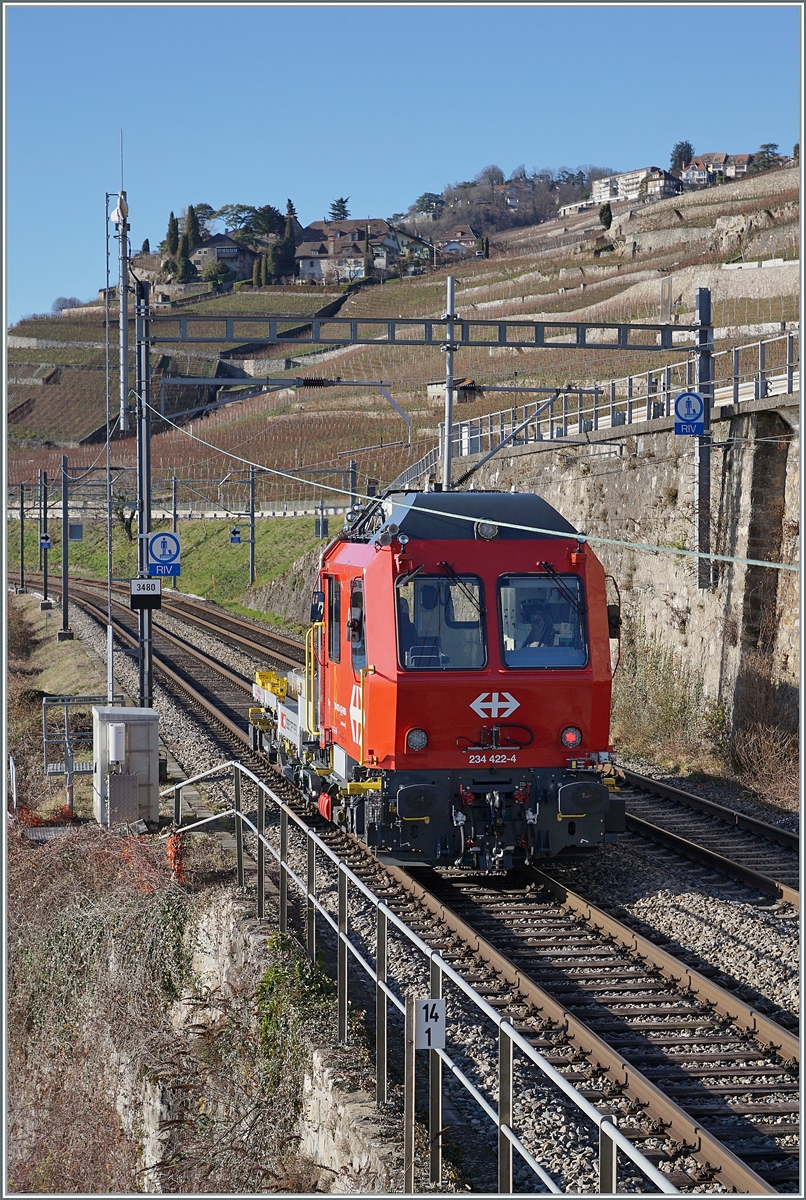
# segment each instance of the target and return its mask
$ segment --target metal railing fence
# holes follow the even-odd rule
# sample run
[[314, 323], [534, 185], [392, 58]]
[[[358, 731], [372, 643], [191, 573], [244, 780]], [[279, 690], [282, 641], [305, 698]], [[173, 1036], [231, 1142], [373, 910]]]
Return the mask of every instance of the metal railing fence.
[[405, 490], [409, 485], [423, 476], [435, 470], [439, 465], [441, 453], [440, 447], [436, 446], [429, 451], [416, 462], [401, 472], [389, 486], [391, 491]]
[[[676, 363], [585, 387], [562, 389], [546, 413], [537, 413], [544, 402], [540, 399], [454, 423], [452, 427], [453, 457], [464, 457], [488, 452], [502, 443], [521, 423], [528, 422], [512, 443], [517, 445], [572, 436], [577, 437], [596, 430], [618, 428], [673, 415], [675, 393], [695, 387], [695, 359], [691, 357]], [[725, 404], [739, 406], [743, 402], [790, 394], [799, 388], [799, 332], [792, 332], [714, 353], [714, 406]], [[396, 479], [395, 486], [405, 486], [430, 471], [441, 456], [445, 425], [441, 422], [439, 446]]]
[[[512, 1192], [514, 1149], [549, 1192], [562, 1195], [562, 1188], [532, 1154], [513, 1127], [515, 1088], [515, 1049], [574, 1104], [584, 1118], [599, 1129], [599, 1192], [611, 1194], [617, 1192], [617, 1163], [619, 1150], [659, 1192], [675, 1195], [679, 1190], [620, 1132], [612, 1116], [602, 1114], [503, 1017], [435, 950], [406, 925], [270, 787], [236, 759], [209, 769], [161, 791], [161, 796], [174, 795], [174, 821], [181, 828], [181, 789], [231, 770], [233, 774], [234, 806], [184, 827], [186, 832], [229, 816], [235, 819], [237, 877], [239, 886], [244, 887], [243, 826], [257, 836], [257, 917], [265, 917], [265, 851], [271, 855], [279, 869], [279, 930], [288, 933], [288, 888], [293, 885], [301, 897], [306, 919], [305, 952], [315, 961], [318, 918], [324, 921], [335, 937], [337, 950], [337, 1012], [339, 1041], [348, 1041], [348, 968], [350, 957], [375, 984], [376, 1010], [376, 1103], [385, 1104], [388, 1098], [388, 1005], [405, 1017], [406, 1001], [388, 984], [389, 936], [392, 929], [420, 954], [429, 969], [431, 999], [441, 998], [448, 981], [498, 1030], [498, 1106], [496, 1110], [446, 1050], [429, 1050], [429, 1110], [430, 1182], [442, 1181], [442, 1070], [449, 1071], [492, 1122], [498, 1134], [498, 1193]], [[350, 887], [375, 909], [376, 954], [374, 966], [356, 945], [348, 926], [348, 903]], [[334, 918], [317, 895], [317, 852], [325, 857], [337, 874], [337, 913]], [[305, 879], [289, 863], [289, 822], [305, 840]], [[414, 1191], [413, 1137], [404, 1139], [404, 1191]], [[257, 787], [257, 823], [243, 813], [242, 795], [244, 779]], [[266, 835], [266, 799], [272, 803], [280, 846], [275, 846]], [[408, 1096], [406, 1118], [413, 1128], [413, 1075], [407, 1071], [404, 1088]]]

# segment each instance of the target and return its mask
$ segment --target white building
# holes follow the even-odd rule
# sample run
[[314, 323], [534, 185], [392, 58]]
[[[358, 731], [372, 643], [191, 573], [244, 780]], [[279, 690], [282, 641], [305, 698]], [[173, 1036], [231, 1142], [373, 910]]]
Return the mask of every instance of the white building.
[[[678, 189], [672, 183], [674, 177], [657, 167], [651, 166], [592, 181], [592, 203], [600, 205], [612, 200], [634, 201], [649, 193], [657, 196], [674, 195]], [[647, 188], [651, 180], [653, 185], [651, 189]]]

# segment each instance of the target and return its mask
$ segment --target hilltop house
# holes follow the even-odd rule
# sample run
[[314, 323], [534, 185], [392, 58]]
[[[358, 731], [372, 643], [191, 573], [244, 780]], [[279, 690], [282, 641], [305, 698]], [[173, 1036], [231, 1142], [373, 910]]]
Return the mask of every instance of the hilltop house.
[[382, 273], [391, 271], [397, 263], [401, 253], [401, 243], [397, 231], [384, 220], [375, 218], [362, 220], [312, 221], [302, 232], [302, 240], [296, 252], [300, 280], [315, 282], [347, 282], [364, 277], [365, 249], [366, 234], [369, 230], [369, 243], [374, 269]]
[[430, 262], [433, 256], [433, 246], [423, 238], [396, 228], [394, 230], [399, 244], [401, 257], [412, 259], [422, 262]]
[[400, 248], [395, 230], [384, 219], [370, 218], [359, 220], [350, 219], [333, 221], [329, 220], [315, 221], [308, 224], [302, 231], [300, 240], [305, 242], [321, 239], [363, 241], [366, 229], [369, 229], [370, 239], [373, 244], [382, 244], [393, 253], [399, 253]]
[[679, 182], [669, 173], [658, 167], [648, 167], [618, 174], [593, 181], [591, 200], [593, 204], [600, 205], [612, 200], [634, 201], [648, 195], [655, 199], [678, 194], [680, 190]]
[[680, 194], [683, 189], [681, 182], [675, 176], [661, 168], [651, 167], [639, 186], [639, 195], [644, 194], [649, 198], [656, 199], [665, 199]]
[[681, 180], [685, 183], [701, 186], [719, 179], [727, 179], [740, 178], [745, 175], [754, 158], [753, 154], [728, 155], [724, 153], [709, 152], [697, 156], [681, 171]]
[[727, 155], [724, 166], [724, 174], [725, 178], [740, 178], [745, 175], [754, 158], [753, 154]]
[[529, 201], [534, 191], [534, 181], [523, 179], [515, 179], [504, 183], [492, 185], [493, 194], [498, 198], [503, 198], [508, 208], [518, 208]]
[[705, 185], [708, 181], [708, 170], [704, 161], [700, 158], [694, 158], [681, 172], [681, 180], [685, 183], [696, 186]]
[[200, 243], [190, 254], [190, 259], [200, 274], [212, 262], [223, 262], [235, 275], [238, 280], [252, 278], [253, 263], [258, 254], [225, 234], [212, 235]]
[[463, 226], [452, 229], [441, 239], [436, 242], [438, 249], [444, 253], [453, 254], [463, 254], [473, 250], [479, 245], [479, 235], [469, 226]]

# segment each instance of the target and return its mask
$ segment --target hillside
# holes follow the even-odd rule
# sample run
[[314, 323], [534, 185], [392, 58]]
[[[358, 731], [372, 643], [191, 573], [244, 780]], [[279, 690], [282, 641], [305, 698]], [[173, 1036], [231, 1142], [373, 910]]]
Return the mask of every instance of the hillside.
[[[661, 279], [671, 276], [676, 319], [683, 324], [692, 319], [695, 287], [711, 286], [718, 348], [726, 348], [798, 320], [799, 179], [797, 170], [785, 169], [654, 203], [613, 204], [613, 224], [605, 235], [595, 210], [496, 235], [489, 260], [466, 259], [453, 267], [459, 316], [533, 319], [564, 315], [579, 320], [659, 320]], [[154, 356], [153, 369], [168, 379], [171, 374], [242, 373], [248, 386], [250, 376], [318, 377], [387, 382], [394, 397], [413, 419], [413, 445], [391, 445], [405, 439], [405, 426], [375, 388], [288, 389], [233, 404], [193, 424], [193, 433], [223, 450], [276, 469], [330, 471], [319, 478], [340, 489], [349, 456], [358, 458], [360, 482], [373, 477], [387, 482], [436, 442], [441, 410], [426, 398], [426, 383], [444, 377], [444, 357], [436, 347], [370, 346], [303, 354], [278, 346], [239, 349], [238, 344], [199, 343], [189, 352]], [[32, 479], [38, 466], [54, 471], [60, 452], [42, 443], [74, 446], [105, 421], [104, 325], [102, 308], [68, 309], [62, 317], [24, 320], [10, 332], [9, 350], [10, 466], [10, 481]], [[664, 356], [627, 351], [580, 351], [559, 345], [535, 351], [469, 348], [456, 355], [456, 377], [472, 377], [479, 384], [584, 385], [661, 366]], [[426, 275], [390, 280], [381, 286], [363, 288], [343, 302], [339, 316], [437, 317], [444, 314], [447, 268]], [[235, 458], [217, 455], [182, 432], [168, 429], [153, 438], [155, 490], [164, 495], [171, 475], [207, 482], [244, 467]], [[182, 305], [181, 313], [311, 314], [339, 298], [312, 287], [248, 290]], [[257, 477], [259, 503], [313, 497], [311, 487], [262, 474]], [[459, 410], [462, 419], [497, 411], [508, 402], [505, 394], [487, 393]], [[764, 270], [724, 270], [724, 265], [743, 260], [785, 260]], [[189, 406], [190, 393], [166, 386], [167, 411]], [[131, 438], [115, 444], [115, 462], [133, 464], [135, 447]], [[88, 447], [77, 454], [89, 463], [97, 452]], [[112, 367], [117, 359], [116, 328], [112, 329]], [[113, 410], [117, 409], [117, 378], [113, 369]], [[671, 351], [667, 361], [680, 362], [681, 351]]]

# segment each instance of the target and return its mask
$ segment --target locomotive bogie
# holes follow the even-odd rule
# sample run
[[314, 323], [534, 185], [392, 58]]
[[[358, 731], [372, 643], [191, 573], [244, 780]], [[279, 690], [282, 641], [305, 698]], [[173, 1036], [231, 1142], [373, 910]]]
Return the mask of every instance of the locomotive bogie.
[[266, 750], [318, 805], [320, 812], [381, 852], [398, 858], [492, 869], [554, 855], [567, 848], [590, 848], [615, 838], [624, 826], [623, 805], [609, 777], [610, 640], [615, 624], [601, 564], [568, 523], [538, 497], [505, 493], [408, 494], [376, 505], [374, 520], [335, 539], [323, 554], [306, 650], [306, 668], [284, 677], [258, 671], [253, 691], [260, 707], [249, 711], [253, 745]]

